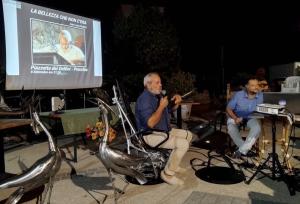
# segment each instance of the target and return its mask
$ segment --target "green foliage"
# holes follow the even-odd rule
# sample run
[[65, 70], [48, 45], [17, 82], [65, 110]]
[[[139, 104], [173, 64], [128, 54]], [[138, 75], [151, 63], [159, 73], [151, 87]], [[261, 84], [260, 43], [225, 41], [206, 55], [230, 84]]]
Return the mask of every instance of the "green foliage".
[[[166, 70], [177, 65], [179, 61], [179, 51], [178, 40], [174, 26], [168, 21], [166, 17], [155, 8], [140, 5], [135, 7], [132, 13], [127, 17], [121, 15], [116, 18], [114, 22], [114, 26], [113, 30], [115, 46], [117, 57], [116, 61], [121, 61], [117, 66], [124, 66], [122, 56], [127, 56], [127, 58], [132, 60], [142, 69], [147, 71], [147, 72], [155, 70]], [[128, 52], [132, 52], [132, 56], [128, 56]]]
[[129, 100], [132, 101], [136, 101], [137, 98], [139, 94], [143, 91], [144, 87], [143, 86], [143, 82], [144, 74], [138, 73], [134, 74], [132, 74], [124, 76], [122, 82], [123, 85], [125, 89], [125, 91]]
[[172, 73], [171, 77], [167, 78], [166, 79], [166, 83], [165, 87], [168, 92], [172, 94], [176, 94], [174, 93], [181, 94], [181, 95], [186, 93], [192, 90], [194, 90], [195, 86], [194, 87], [195, 80], [195, 76], [188, 72], [178, 71], [179, 72]]

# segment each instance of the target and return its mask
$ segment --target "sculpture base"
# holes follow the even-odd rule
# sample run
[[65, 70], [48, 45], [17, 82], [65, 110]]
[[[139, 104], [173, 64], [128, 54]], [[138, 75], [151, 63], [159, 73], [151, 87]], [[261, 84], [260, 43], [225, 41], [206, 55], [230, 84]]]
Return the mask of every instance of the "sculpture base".
[[[156, 179], [148, 179], [147, 183], [143, 184], [144, 185], [154, 185], [163, 183], [164, 182], [160, 177]], [[134, 178], [129, 176], [125, 176], [125, 178], [129, 183], [137, 185], [142, 185]]]

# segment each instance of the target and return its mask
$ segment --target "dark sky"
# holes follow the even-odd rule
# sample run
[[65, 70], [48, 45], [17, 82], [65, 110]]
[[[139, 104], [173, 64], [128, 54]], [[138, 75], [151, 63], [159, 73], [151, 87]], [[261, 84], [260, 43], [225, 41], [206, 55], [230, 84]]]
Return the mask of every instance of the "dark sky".
[[[238, 71], [253, 72], [260, 66], [264, 66], [269, 67], [270, 65], [288, 63], [296, 61], [300, 61], [300, 10], [294, 5], [282, 4], [265, 4], [259, 3], [243, 4], [233, 4], [214, 2], [207, 4], [188, 4], [189, 1], [156, 0], [158, 1], [152, 1], [166, 6], [166, 10], [171, 16], [174, 24], [176, 25], [182, 49], [183, 60], [182, 65], [184, 69], [198, 73], [199, 76], [212, 77], [224, 67], [226, 79]], [[98, 19], [102, 21], [103, 40], [109, 42], [111, 36], [112, 18], [120, 1], [99, 1], [99, 5], [95, 6], [95, 1], [83, 1], [87, 4], [85, 5], [68, 0], [28, 0], [26, 1], [43, 6], [48, 6], [51, 8], [77, 14], [84, 16]], [[135, 1], [121, 1], [124, 2], [137, 2]], [[221, 53], [223, 49], [223, 59]]]
[[[220, 5], [209, 5], [202, 8], [196, 7], [182, 7], [186, 14], [180, 14], [176, 20], [178, 22], [182, 40], [187, 53], [190, 57], [186, 60], [194, 62], [201, 59], [209, 61], [215, 57], [221, 59], [220, 54], [213, 55], [219, 52], [224, 45], [224, 66], [228, 69], [237, 70], [254, 68], [257, 66], [291, 62], [295, 60], [300, 60], [300, 43], [299, 39], [300, 35], [299, 31], [300, 25], [299, 17], [300, 12], [290, 6], [278, 5], [269, 6], [245, 5], [243, 6], [233, 5], [238, 8], [233, 8], [228, 5], [226, 9]], [[178, 12], [183, 10], [179, 7], [174, 7]], [[194, 31], [197, 26], [198, 31]], [[187, 50], [197, 50], [195, 52]], [[210, 63], [206, 62], [207, 66]]]

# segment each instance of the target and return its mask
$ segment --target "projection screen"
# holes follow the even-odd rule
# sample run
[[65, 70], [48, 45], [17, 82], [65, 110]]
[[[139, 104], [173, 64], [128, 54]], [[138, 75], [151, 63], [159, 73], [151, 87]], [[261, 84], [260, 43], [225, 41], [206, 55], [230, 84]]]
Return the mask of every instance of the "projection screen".
[[70, 89], [100, 87], [102, 83], [102, 56], [101, 33], [101, 25], [100, 21], [56, 10], [18, 1], [10, 0], [2, 0], [4, 20], [6, 52], [6, 90], [19, 90], [23, 88], [28, 90], [33, 89]]

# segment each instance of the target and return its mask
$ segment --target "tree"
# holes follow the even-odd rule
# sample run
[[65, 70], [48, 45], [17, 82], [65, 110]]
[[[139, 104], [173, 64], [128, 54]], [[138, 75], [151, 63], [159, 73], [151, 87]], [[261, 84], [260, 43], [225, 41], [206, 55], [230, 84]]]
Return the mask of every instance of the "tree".
[[165, 86], [167, 90], [171, 95], [176, 93], [182, 95], [190, 91], [195, 89], [194, 82], [195, 84], [195, 76], [188, 72], [179, 71], [174, 73], [173, 74], [172, 72], [171, 77], [166, 77], [166, 84]]
[[114, 36], [114, 59], [115, 64], [114, 68], [120, 69], [120, 71], [124, 70], [124, 66], [128, 66], [126, 69], [128, 74], [128, 69], [135, 71], [147, 72], [155, 70], [169, 70], [178, 66], [180, 58], [180, 51], [175, 27], [170, 22], [164, 14], [158, 8], [152, 7], [148, 7], [141, 5], [137, 5], [132, 12], [127, 18], [123, 15], [118, 15], [114, 22], [113, 34]]

